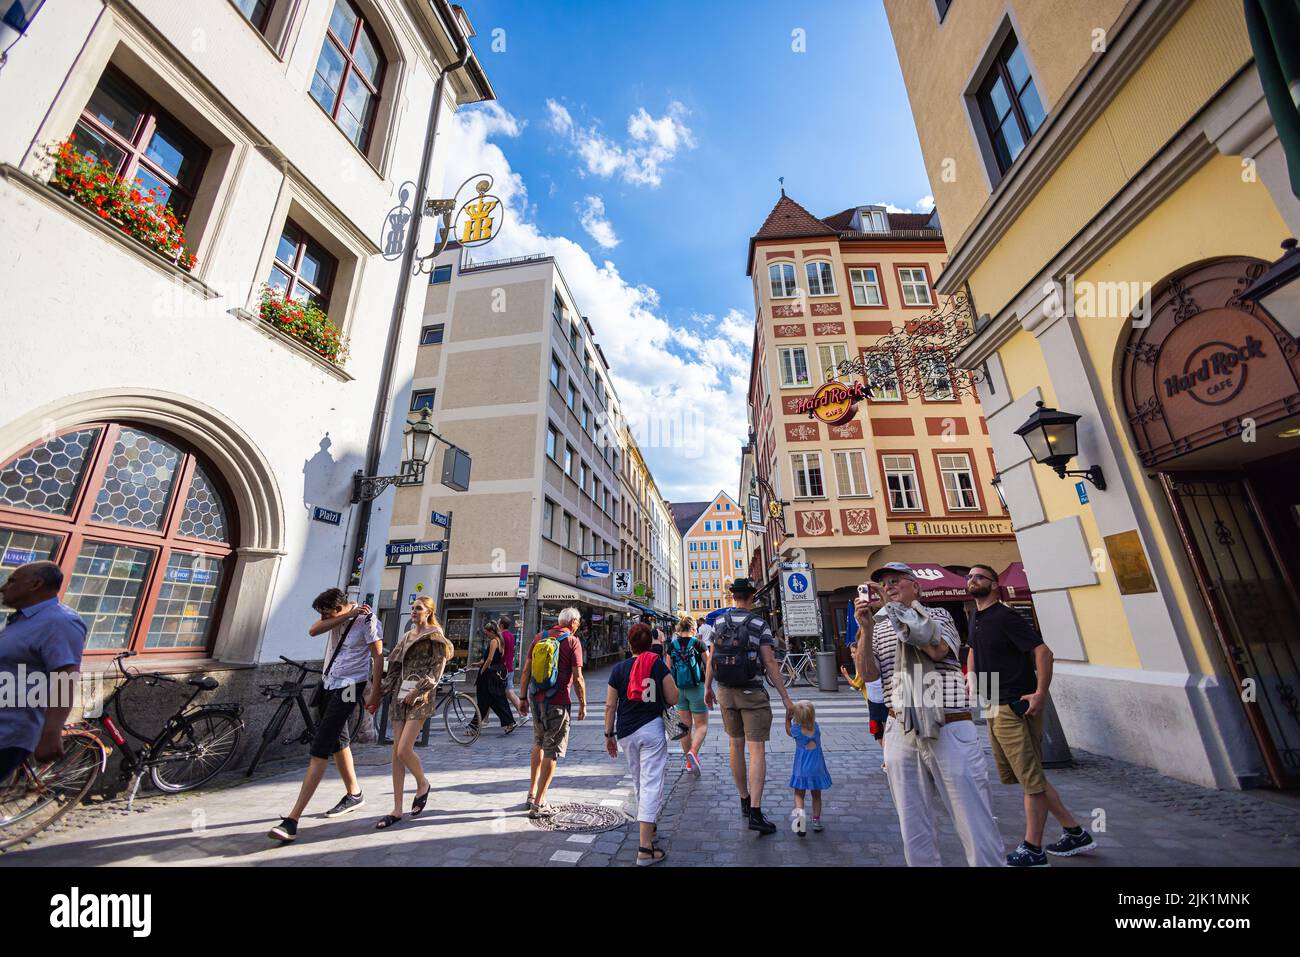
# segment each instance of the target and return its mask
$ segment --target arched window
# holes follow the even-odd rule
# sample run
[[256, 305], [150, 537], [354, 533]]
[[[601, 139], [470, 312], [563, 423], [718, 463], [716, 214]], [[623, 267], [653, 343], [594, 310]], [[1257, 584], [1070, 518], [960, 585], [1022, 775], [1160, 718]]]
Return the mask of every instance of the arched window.
[[774, 263], [769, 266], [769, 276], [772, 299], [796, 297], [797, 289], [795, 278], [795, 268], [793, 263]]
[[375, 33], [358, 8], [349, 0], [336, 0], [311, 86], [311, 95], [363, 153], [368, 151], [387, 63]]
[[63, 601], [80, 613], [88, 627], [86, 653], [115, 653], [128, 648], [146, 653], [207, 652], [214, 636], [235, 538], [233, 520], [214, 471], [180, 443], [129, 424], [92, 422], [41, 442], [0, 466], [0, 581], [19, 565], [42, 558], [57, 561], [65, 574]]

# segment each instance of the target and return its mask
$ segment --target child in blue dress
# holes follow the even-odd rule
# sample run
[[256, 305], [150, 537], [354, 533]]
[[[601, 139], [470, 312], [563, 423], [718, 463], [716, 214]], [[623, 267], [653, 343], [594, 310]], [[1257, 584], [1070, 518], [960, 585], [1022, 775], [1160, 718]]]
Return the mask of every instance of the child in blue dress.
[[814, 704], [810, 701], [798, 701], [786, 713], [786, 731], [795, 741], [795, 754], [790, 786], [794, 791], [795, 808], [792, 814], [792, 831], [802, 838], [807, 833], [807, 819], [804, 807], [805, 792], [812, 791], [812, 830], [821, 833], [822, 792], [830, 788], [832, 783], [823, 752], [820, 727], [816, 724]]

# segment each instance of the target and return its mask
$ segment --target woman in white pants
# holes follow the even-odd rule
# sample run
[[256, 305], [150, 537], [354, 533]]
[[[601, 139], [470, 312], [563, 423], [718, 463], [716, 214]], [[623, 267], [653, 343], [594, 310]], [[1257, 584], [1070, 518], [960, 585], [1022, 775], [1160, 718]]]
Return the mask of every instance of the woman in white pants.
[[616, 759], [620, 743], [626, 755], [636, 803], [639, 828], [638, 866], [649, 866], [663, 861], [666, 853], [655, 845], [657, 818], [663, 799], [664, 774], [668, 755], [668, 747], [662, 718], [664, 711], [677, 704], [679, 692], [662, 657], [650, 651], [654, 636], [649, 627], [638, 622], [629, 631], [628, 640], [633, 657], [617, 664], [610, 673], [604, 721], [607, 754]]

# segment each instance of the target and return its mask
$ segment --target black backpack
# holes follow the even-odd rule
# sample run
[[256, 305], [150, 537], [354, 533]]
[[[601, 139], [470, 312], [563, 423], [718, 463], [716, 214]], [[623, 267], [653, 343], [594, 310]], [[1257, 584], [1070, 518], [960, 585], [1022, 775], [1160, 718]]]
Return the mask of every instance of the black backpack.
[[763, 620], [756, 612], [750, 612], [738, 621], [734, 621], [729, 614], [721, 617], [715, 625], [712, 637], [712, 652], [713, 674], [720, 685], [732, 687], [740, 687], [751, 683], [761, 674], [761, 663], [757, 647], [752, 645], [750, 623], [754, 620]]

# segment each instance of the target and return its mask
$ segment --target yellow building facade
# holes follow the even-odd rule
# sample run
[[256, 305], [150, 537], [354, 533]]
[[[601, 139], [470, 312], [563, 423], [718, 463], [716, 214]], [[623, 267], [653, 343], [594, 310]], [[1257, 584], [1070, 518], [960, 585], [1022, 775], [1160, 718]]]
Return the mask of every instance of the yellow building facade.
[[[1300, 634], [1296, 587], [1300, 575], [1300, 360], [1293, 316], [1274, 316], [1241, 295], [1278, 255], [1280, 241], [1300, 230], [1300, 204], [1288, 188], [1286, 163], [1260, 84], [1238, 0], [1097, 0], [962, 0], [949, 6], [886, 0], [886, 7], [950, 255], [935, 283], [941, 292], [966, 291], [978, 316], [975, 333], [955, 358], [958, 367], [979, 370], [981, 398], [999, 471], [1040, 624], [1057, 660], [1052, 692], [1069, 743], [1152, 767], [1174, 777], [1223, 788], [1300, 784]], [[1041, 404], [1078, 415], [1076, 471], [1099, 465], [1106, 488], [1036, 463], [1017, 431]]]

